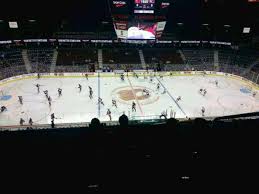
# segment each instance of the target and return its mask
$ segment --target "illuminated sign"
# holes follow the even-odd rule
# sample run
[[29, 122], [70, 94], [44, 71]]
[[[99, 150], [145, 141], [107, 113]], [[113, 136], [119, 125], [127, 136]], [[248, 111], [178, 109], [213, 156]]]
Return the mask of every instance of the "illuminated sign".
[[118, 8], [121, 7], [125, 6], [126, 4], [126, 2], [124, 1], [113, 1], [113, 5]]
[[18, 28], [18, 26], [17, 22], [13, 21], [14, 22], [9, 22], [9, 28]]
[[250, 33], [250, 27], [244, 27], [243, 29], [243, 33]]
[[171, 4], [167, 2], [166, 2], [162, 2], [161, 4], [161, 8], [166, 8]]

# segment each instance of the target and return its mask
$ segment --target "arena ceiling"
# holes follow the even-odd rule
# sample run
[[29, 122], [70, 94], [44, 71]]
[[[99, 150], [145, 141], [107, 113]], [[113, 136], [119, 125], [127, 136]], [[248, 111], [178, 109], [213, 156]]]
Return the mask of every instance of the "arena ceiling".
[[[53, 4], [53, 2], [45, 3], [33, 3], [24, 1], [15, 3], [7, 1], [5, 6], [0, 6], [0, 39], [30, 38], [45, 37], [50, 37], [57, 33], [72, 32], [76, 32], [109, 33], [115, 35], [112, 22], [111, 14], [109, 9], [108, 0], [87, 0], [83, 1], [76, 0], [72, 1], [64, 1]], [[165, 30], [164, 37], [168, 35], [175, 39], [205, 39], [238, 40], [243, 38], [247, 39], [247, 34], [244, 38], [242, 32], [243, 27], [251, 27], [251, 32], [248, 38], [258, 37], [259, 31], [259, 3], [249, 3], [245, 0], [173, 0], [169, 10], [167, 24]], [[10, 29], [8, 25], [8, 21], [17, 21], [19, 25], [19, 29]], [[180, 22], [184, 25], [179, 26]]]

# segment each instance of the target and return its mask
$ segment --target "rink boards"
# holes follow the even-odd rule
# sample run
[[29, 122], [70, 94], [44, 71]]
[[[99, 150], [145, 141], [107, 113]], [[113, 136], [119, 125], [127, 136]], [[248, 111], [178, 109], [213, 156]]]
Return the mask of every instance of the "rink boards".
[[[227, 73], [210, 71], [180, 71], [162, 72], [164, 71], [159, 72], [155, 72], [151, 70], [149, 70], [149, 72], [142, 70], [135, 70], [134, 72], [138, 74], [138, 76], [148, 76], [152, 75], [157, 76], [161, 75], [164, 76], [202, 76], [220, 76], [229, 77], [229, 78], [238, 80], [242, 82], [248, 86], [254, 89], [259, 89], [259, 85], [247, 79], [237, 75]], [[85, 77], [85, 73], [86, 75], [87, 73], [89, 78], [94, 77], [119, 77], [123, 72], [122, 70], [116, 70], [113, 72], [98, 72], [92, 73], [94, 72], [76, 73], [42, 73], [39, 75], [43, 78], [76, 78]], [[37, 78], [37, 74], [35, 73], [31, 73], [33, 74], [26, 74], [12, 77], [1, 80], [0, 81], [0, 86], [9, 83], [14, 82], [20, 80], [29, 79], [33, 79]], [[133, 76], [133, 72], [124, 72], [125, 75], [132, 77]]]

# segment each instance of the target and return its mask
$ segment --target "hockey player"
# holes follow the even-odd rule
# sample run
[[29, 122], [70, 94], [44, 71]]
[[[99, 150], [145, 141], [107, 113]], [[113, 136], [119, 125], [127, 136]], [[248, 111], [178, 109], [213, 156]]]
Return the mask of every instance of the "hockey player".
[[254, 98], [256, 96], [257, 92], [255, 90], [252, 95]]
[[176, 112], [173, 111], [171, 107], [170, 114], [170, 118], [175, 118]]
[[121, 74], [120, 76], [122, 82], [123, 81], [125, 80], [124, 75], [125, 74]]
[[40, 79], [40, 73], [37, 73], [37, 78]]
[[40, 91], [40, 85], [38, 84], [36, 84], [37, 90], [39, 94]]
[[7, 108], [5, 106], [1, 106], [1, 112], [7, 111]]
[[52, 100], [50, 96], [49, 95], [48, 100], [49, 106], [51, 106], [51, 104]]
[[88, 81], [88, 74], [86, 72], [85, 77]]
[[55, 122], [54, 121], [54, 119], [58, 119], [56, 118], [54, 113], [52, 113], [51, 116], [51, 121]]
[[160, 83], [157, 83], [157, 90], [161, 89], [160, 88]]
[[218, 88], [218, 80], [217, 81], [216, 79], [215, 84]]
[[132, 113], [133, 111], [136, 112], [136, 104], [133, 100], [132, 105]]
[[102, 98], [99, 97], [98, 99], [98, 103], [104, 105], [104, 103], [102, 99]]
[[54, 120], [55, 119], [57, 118], [55, 116], [53, 112], [51, 115], [51, 125], [53, 129], [55, 127]]
[[22, 126], [24, 124], [25, 120], [22, 118], [20, 118], [20, 125]]
[[205, 109], [206, 108], [202, 107], [201, 112], [202, 112], [202, 116], [205, 116]]
[[202, 88], [199, 90], [200, 94], [204, 91], [203, 90]]
[[29, 121], [29, 125], [32, 125], [33, 123], [32, 118], [30, 118]]
[[81, 92], [82, 88], [81, 84], [78, 84], [79, 92]]
[[111, 116], [111, 112], [109, 108], [107, 111], [107, 115], [109, 116], [110, 122], [112, 120]]
[[91, 87], [89, 86], [88, 85], [89, 89], [89, 98], [92, 99], [93, 97], [93, 91]]
[[149, 96], [150, 94], [148, 90], [147, 89], [143, 89], [143, 91], [144, 95]]
[[117, 109], [117, 104], [116, 100], [112, 99], [112, 106], [115, 106]]
[[151, 76], [150, 78], [150, 82], [152, 83], [153, 82], [153, 78]]
[[92, 99], [93, 97], [93, 91], [91, 90], [89, 90], [89, 98]]
[[46, 91], [43, 91], [47, 99], [48, 97], [48, 90], [44, 90]]
[[166, 92], [166, 90], [165, 87], [162, 93], [163, 94], [167, 93]]
[[178, 96], [176, 100], [176, 102], [179, 102], [181, 100], [181, 96]]
[[207, 93], [207, 90], [205, 88], [203, 91], [203, 95], [204, 97]]
[[22, 96], [18, 96], [20, 104], [23, 105], [23, 97]]
[[138, 74], [135, 72], [133, 72], [133, 76], [137, 78], [138, 78]]
[[58, 88], [58, 93], [59, 97], [62, 96], [62, 89], [60, 88]]

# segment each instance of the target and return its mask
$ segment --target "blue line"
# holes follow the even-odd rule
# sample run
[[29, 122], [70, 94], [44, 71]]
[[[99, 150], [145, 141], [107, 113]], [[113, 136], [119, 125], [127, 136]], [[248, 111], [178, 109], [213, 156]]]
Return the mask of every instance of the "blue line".
[[180, 106], [169, 92], [159, 79], [155, 76], [156, 78], [162, 86], [166, 91], [167, 93], [175, 103], [185, 116], [186, 116], [186, 114]]
[[[98, 73], [98, 100], [100, 96], [100, 73]], [[98, 116], [100, 119], [100, 103], [98, 103]], [[97, 102], [98, 102], [98, 101], [97, 100]]]

